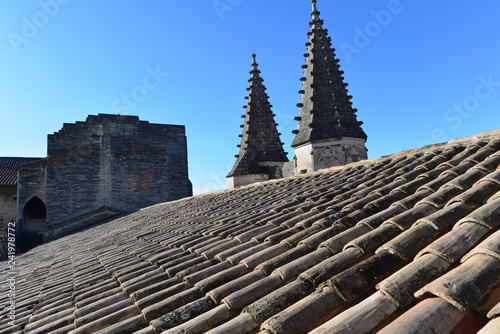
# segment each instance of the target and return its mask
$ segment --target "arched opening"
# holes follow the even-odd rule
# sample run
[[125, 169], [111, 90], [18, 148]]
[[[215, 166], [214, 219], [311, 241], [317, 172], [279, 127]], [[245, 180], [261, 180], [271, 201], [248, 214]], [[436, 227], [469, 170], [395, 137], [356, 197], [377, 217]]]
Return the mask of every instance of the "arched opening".
[[39, 220], [43, 219], [45, 223], [46, 215], [46, 207], [42, 200], [35, 196], [35, 197], [31, 198], [25, 206], [24, 211], [24, 219], [25, 221], [30, 220]]
[[42, 243], [42, 235], [38, 233], [46, 228], [46, 207], [42, 200], [35, 196], [28, 201], [24, 208], [24, 213], [23, 230], [20, 243], [21, 251], [25, 252], [34, 247]]

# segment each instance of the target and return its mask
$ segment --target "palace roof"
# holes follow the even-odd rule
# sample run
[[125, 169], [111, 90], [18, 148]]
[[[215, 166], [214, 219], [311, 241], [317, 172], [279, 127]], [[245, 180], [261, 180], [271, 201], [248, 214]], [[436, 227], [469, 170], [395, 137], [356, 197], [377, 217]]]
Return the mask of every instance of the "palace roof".
[[[496, 333], [500, 324], [500, 130], [465, 138], [299, 176], [254, 184], [233, 190], [215, 192], [149, 207], [42, 245], [16, 257], [15, 268], [15, 327], [7, 324], [10, 288], [4, 279], [0, 333], [226, 333], [258, 333], [262, 334], [371, 332], [390, 333]], [[4, 261], [0, 266], [4, 277], [11, 272]]]

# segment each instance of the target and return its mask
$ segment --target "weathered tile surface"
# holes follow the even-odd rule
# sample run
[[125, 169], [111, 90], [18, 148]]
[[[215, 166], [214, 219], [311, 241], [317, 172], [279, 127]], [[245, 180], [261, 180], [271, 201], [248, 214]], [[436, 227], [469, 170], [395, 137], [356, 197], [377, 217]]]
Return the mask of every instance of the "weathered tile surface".
[[[500, 133], [490, 132], [478, 136], [443, 144], [301, 176], [266, 182], [232, 190], [215, 192], [147, 208], [40, 246], [16, 257], [16, 317], [14, 326], [6, 324], [9, 311], [8, 284], [2, 285], [0, 333], [214, 333], [322, 333], [365, 332], [410, 333], [424, 324], [439, 334], [453, 331], [491, 333], [498, 331], [500, 296]], [[7, 274], [7, 263], [3, 262], [0, 269]]]

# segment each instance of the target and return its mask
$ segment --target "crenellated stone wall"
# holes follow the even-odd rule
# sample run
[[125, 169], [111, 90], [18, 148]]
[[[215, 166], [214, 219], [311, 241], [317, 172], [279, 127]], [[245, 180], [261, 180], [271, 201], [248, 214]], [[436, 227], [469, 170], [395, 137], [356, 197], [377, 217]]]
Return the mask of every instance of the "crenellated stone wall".
[[65, 124], [60, 131], [48, 136], [47, 189], [47, 225], [51, 226], [102, 208], [107, 207], [123, 211], [132, 211], [157, 203], [175, 200], [192, 195], [192, 186], [188, 178], [187, 153], [187, 143], [184, 126], [155, 124], [139, 120], [138, 116], [128, 116], [100, 114], [96, 116], [89, 116], [85, 122], [77, 122], [73, 124]]

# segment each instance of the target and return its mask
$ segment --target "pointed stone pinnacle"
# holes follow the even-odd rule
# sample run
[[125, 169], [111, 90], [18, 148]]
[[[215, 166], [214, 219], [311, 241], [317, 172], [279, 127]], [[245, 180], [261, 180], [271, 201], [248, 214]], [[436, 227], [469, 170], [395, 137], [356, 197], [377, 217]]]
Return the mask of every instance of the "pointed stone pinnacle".
[[323, 22], [319, 17], [320, 13], [317, 9], [317, 0], [311, 0], [312, 8], [312, 20], [309, 25], [311, 29], [308, 33], [309, 40], [306, 44], [308, 50], [304, 55], [306, 62], [304, 68], [304, 76], [300, 79], [303, 83], [303, 88], [300, 92], [302, 96], [300, 105], [298, 131], [292, 143], [294, 148], [313, 141], [339, 137], [349, 137], [366, 139], [366, 135], [357, 123], [357, 119], [350, 102], [351, 97], [348, 93], [344, 79], [338, 65], [339, 61], [330, 45], [330, 40], [326, 29], [322, 27]]
[[313, 12], [317, 11], [317, 0], [311, 0], [312, 8]]
[[319, 18], [319, 14], [320, 14], [317, 8], [317, 1], [315, 0], [311, 0], [312, 8], [312, 12], [311, 17], [312, 15], [313, 19], [315, 19]]
[[[256, 61], [256, 56], [254, 52], [252, 55], [252, 70], [250, 71], [251, 77], [250, 81], [253, 79], [259, 78], [259, 74], [260, 72], [258, 69], [258, 64]], [[262, 79], [261, 79], [262, 81], [264, 80]]]
[[242, 131], [238, 157], [228, 177], [239, 175], [268, 173], [267, 169], [260, 165], [261, 162], [286, 162], [288, 160], [282, 146], [277, 129], [277, 125], [274, 120], [274, 115], [271, 110], [272, 106], [269, 102], [269, 97], [265, 92], [266, 88], [261, 77], [256, 60], [256, 55], [252, 53], [252, 65], [250, 85], [247, 89], [249, 93], [247, 97], [247, 105], [243, 106], [246, 110], [242, 117], [245, 119], [241, 127]]

